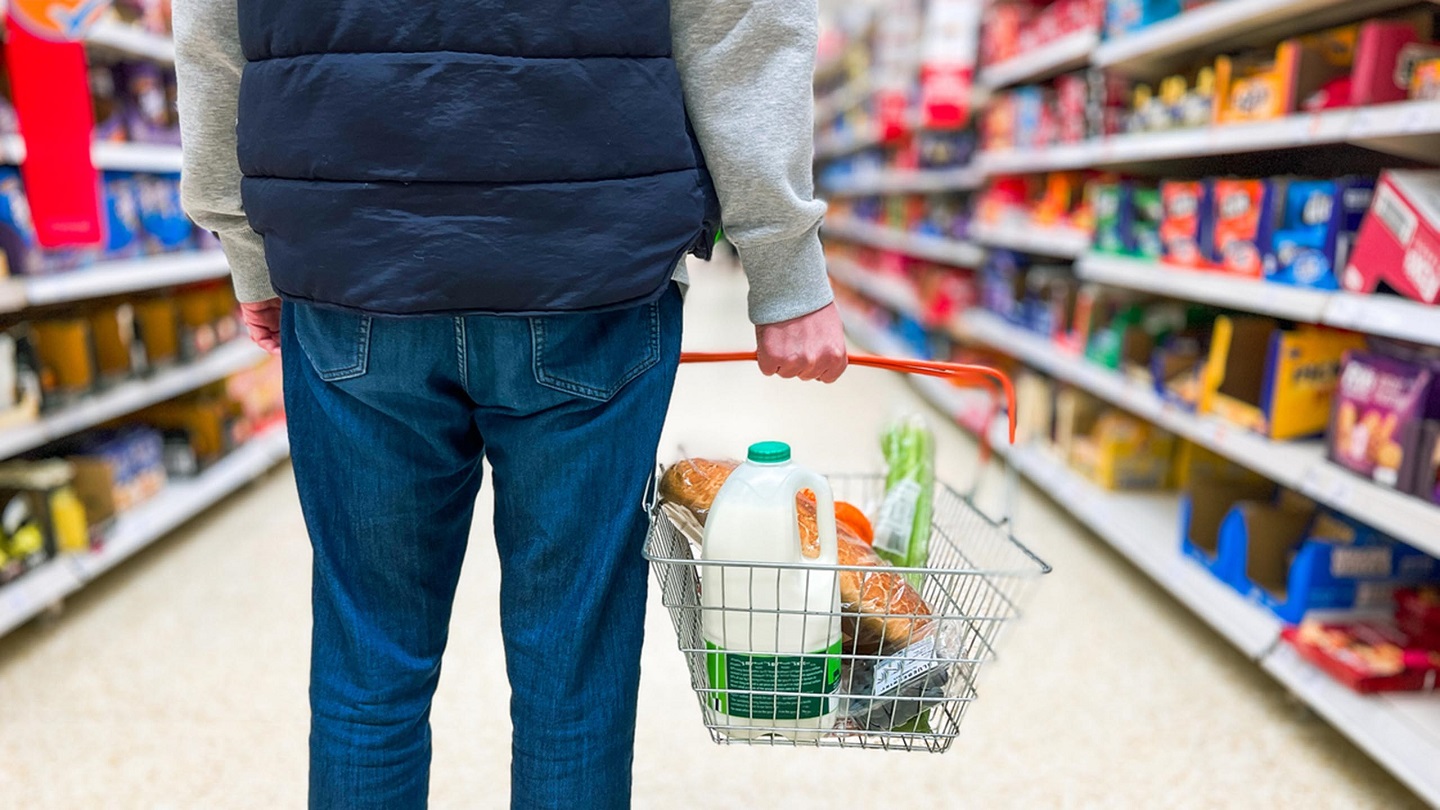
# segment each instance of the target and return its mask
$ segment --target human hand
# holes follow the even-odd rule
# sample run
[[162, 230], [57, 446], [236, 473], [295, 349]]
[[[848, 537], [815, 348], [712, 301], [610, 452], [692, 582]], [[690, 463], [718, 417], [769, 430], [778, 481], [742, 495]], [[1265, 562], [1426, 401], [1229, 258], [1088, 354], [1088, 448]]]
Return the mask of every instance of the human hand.
[[796, 378], [831, 383], [838, 379], [847, 367], [848, 356], [843, 329], [836, 304], [832, 303], [821, 309], [791, 320], [756, 327], [758, 360], [761, 371], [768, 376], [775, 375], [785, 378]]
[[280, 354], [280, 337], [281, 301], [278, 297], [264, 301], [240, 304], [242, 319], [252, 340], [265, 351], [273, 355]]

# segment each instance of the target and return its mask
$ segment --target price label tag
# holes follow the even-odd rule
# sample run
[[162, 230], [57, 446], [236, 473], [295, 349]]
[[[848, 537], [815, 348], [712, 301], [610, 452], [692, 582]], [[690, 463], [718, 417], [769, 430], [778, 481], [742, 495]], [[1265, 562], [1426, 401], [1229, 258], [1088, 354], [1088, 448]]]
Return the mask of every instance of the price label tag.
[[1346, 473], [1338, 470], [1330, 470], [1317, 466], [1308, 470], [1302, 479], [1301, 488], [1302, 492], [1310, 497], [1342, 510], [1350, 508], [1356, 482]]

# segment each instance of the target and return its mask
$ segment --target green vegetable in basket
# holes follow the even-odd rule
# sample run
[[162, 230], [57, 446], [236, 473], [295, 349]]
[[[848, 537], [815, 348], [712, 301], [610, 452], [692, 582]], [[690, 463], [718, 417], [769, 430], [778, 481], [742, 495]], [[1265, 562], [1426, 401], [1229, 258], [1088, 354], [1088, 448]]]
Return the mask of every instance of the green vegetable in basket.
[[[881, 444], [887, 467], [886, 491], [875, 526], [874, 549], [882, 558], [897, 566], [923, 567], [928, 559], [934, 484], [934, 438], [924, 418], [917, 414], [910, 414], [889, 423], [882, 433]], [[921, 584], [921, 576], [912, 574], [906, 577], [917, 589]]]

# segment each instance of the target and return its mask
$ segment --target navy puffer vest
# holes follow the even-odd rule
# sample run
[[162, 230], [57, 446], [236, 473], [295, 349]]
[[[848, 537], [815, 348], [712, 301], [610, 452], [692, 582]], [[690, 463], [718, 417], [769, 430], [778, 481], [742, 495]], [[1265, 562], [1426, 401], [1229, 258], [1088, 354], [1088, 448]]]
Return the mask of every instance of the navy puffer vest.
[[520, 314], [608, 309], [650, 301], [663, 292], [676, 265], [687, 251], [707, 253], [718, 218], [713, 189], [688, 123], [671, 45], [667, 0], [240, 0], [240, 33], [247, 64], [241, 86], [238, 131], [245, 212], [264, 240], [274, 288], [288, 298], [389, 314], [490, 312]]

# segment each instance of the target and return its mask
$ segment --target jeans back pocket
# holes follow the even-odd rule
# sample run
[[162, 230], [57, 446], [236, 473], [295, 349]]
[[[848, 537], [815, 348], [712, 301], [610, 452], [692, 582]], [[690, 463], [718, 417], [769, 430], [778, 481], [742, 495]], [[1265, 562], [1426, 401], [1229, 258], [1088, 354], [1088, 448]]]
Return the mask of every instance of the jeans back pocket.
[[290, 309], [297, 341], [321, 380], [335, 382], [363, 376], [367, 371], [373, 319], [371, 315], [304, 304], [296, 304]]
[[627, 384], [657, 364], [660, 357], [660, 321], [659, 302], [609, 312], [556, 315], [530, 318], [535, 378], [538, 383], [555, 390], [599, 401], [609, 401]]

